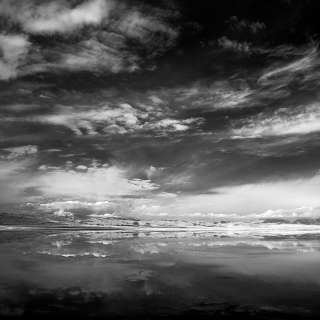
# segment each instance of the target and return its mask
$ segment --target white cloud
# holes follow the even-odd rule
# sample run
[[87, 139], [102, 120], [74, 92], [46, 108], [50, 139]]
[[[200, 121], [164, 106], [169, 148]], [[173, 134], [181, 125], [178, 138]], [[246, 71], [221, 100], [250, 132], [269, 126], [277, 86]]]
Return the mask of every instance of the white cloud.
[[211, 198], [212, 211], [217, 212], [233, 212], [242, 214], [259, 213], [268, 210], [274, 210], [279, 208], [288, 209], [293, 209], [299, 207], [316, 207], [320, 205], [320, 200], [318, 196], [320, 189], [320, 174], [311, 178], [308, 178], [293, 180], [270, 182], [264, 182], [253, 184], [249, 184], [231, 187], [225, 187], [212, 190], [219, 193], [207, 199]]
[[233, 16], [229, 18], [227, 22], [230, 26], [232, 30], [242, 31], [247, 33], [250, 32], [254, 34], [255, 34], [265, 29], [266, 27], [265, 23], [258, 21], [249, 21], [245, 19], [240, 19], [236, 16]]
[[[45, 114], [23, 118], [27, 122], [36, 122], [59, 126], [63, 126], [71, 130], [77, 135], [90, 134], [88, 135], [105, 134], [123, 134], [139, 132], [147, 132], [152, 131], [152, 133], [163, 134], [178, 132], [183, 132], [190, 129], [197, 128], [203, 122], [203, 118], [174, 119], [166, 117], [165, 110], [159, 111], [151, 106], [146, 110], [139, 108], [135, 108], [127, 103], [118, 103], [117, 105], [91, 106], [77, 106], [76, 108], [71, 106], [56, 106], [52, 114]], [[4, 117], [2, 121], [20, 121], [19, 118], [9, 117]]]
[[258, 80], [258, 83], [263, 84], [271, 84], [276, 80], [281, 81], [284, 83], [288, 83], [293, 77], [299, 73], [306, 73], [319, 64], [318, 51], [316, 47], [312, 47], [301, 53], [302, 57], [298, 58], [292, 62], [284, 64], [280, 66], [271, 66], [262, 74]]
[[223, 36], [217, 40], [219, 46], [225, 49], [233, 50], [246, 53], [250, 53], [251, 49], [251, 47], [250, 43], [244, 42], [240, 42], [233, 40], [230, 39], [225, 36]]
[[152, 102], [157, 105], [163, 104], [164, 102], [164, 101], [155, 95], [152, 95], [149, 97]]
[[68, 128], [78, 135], [82, 135], [85, 132], [92, 135], [97, 134], [99, 129], [107, 133], [126, 133], [142, 128], [141, 120], [146, 116], [144, 113], [140, 113], [128, 104], [123, 104], [114, 107], [102, 106], [96, 109], [91, 107], [81, 106], [75, 108], [67, 106], [57, 106], [55, 113], [28, 118], [24, 119], [27, 121], [47, 123], [53, 125], [57, 125], [64, 126]]
[[55, 64], [48, 64], [45, 68], [53, 68], [71, 70], [75, 71], [78, 70], [89, 70], [97, 72], [102, 72], [106, 70], [116, 73], [123, 71], [127, 71], [131, 72], [139, 69], [139, 58], [134, 54], [124, 50], [112, 49], [109, 45], [95, 39], [88, 40], [85, 40], [75, 45], [70, 52], [61, 53], [61, 59]]
[[[128, 37], [134, 38], [144, 43], [151, 43], [155, 40], [160, 40], [157, 36], [159, 33], [166, 36], [167, 38], [163, 45], [166, 46], [170, 45], [178, 35], [177, 31], [172, 28], [168, 25], [163, 22], [159, 17], [151, 16], [147, 16], [136, 10], [132, 10], [127, 12], [120, 20], [117, 26], [119, 28], [120, 32], [124, 32]], [[162, 38], [162, 42], [164, 41]]]
[[31, 186], [30, 174], [28, 169], [32, 163], [29, 159], [22, 160], [16, 159], [13, 162], [11, 158], [7, 160], [0, 160], [0, 204], [20, 202], [23, 198], [23, 193], [25, 189]]
[[162, 119], [156, 122], [146, 124], [144, 128], [159, 131], [165, 133], [172, 132], [176, 132], [189, 130], [193, 126], [197, 126], [202, 122], [202, 118], [192, 118], [180, 120], [165, 118], [167, 119]]
[[[91, 201], [69, 200], [63, 201], [54, 201], [43, 203], [36, 204], [34, 203], [29, 203], [28, 205], [41, 211], [45, 211], [52, 212], [58, 216], [63, 216], [70, 217], [74, 215], [72, 211], [79, 209], [85, 209], [89, 211], [94, 213], [90, 214], [90, 216], [95, 216], [100, 217], [105, 215], [97, 214], [99, 212], [103, 212], [107, 209], [109, 209], [112, 204], [108, 200], [100, 201]], [[111, 214], [105, 214], [109, 216]]]
[[111, 196], [119, 196], [131, 194], [136, 194], [143, 191], [150, 191], [155, 189], [158, 187], [149, 180], [133, 179], [128, 179], [126, 176], [127, 172], [126, 171], [115, 166], [105, 167], [106, 166], [98, 167], [89, 167], [86, 171], [82, 171], [65, 168], [51, 170], [47, 172], [43, 172], [34, 181], [34, 185], [42, 192], [45, 197], [63, 197], [65, 198], [72, 197], [76, 199], [95, 199], [95, 201], [102, 201]]
[[234, 89], [219, 83], [217, 85], [212, 87], [211, 94], [212, 94], [214, 98], [213, 103], [213, 107], [219, 109], [228, 108], [232, 108], [244, 106], [244, 104], [250, 100], [250, 96], [252, 92], [253, 91], [246, 86], [238, 89]]
[[253, 217], [263, 219], [277, 218], [281, 219], [292, 220], [300, 218], [320, 218], [320, 208], [308, 207], [296, 207], [298, 208], [288, 209], [275, 209], [271, 210], [271, 209], [268, 210], [259, 214], [253, 215]]
[[31, 199], [24, 205], [38, 213], [49, 213], [61, 217], [72, 217], [78, 221], [78, 222], [83, 219], [88, 223], [101, 223], [102, 220], [106, 218], [116, 218], [120, 217], [118, 214], [128, 215], [129, 213], [131, 199], [122, 199], [118, 197], [112, 197], [108, 201], [101, 197], [100, 200], [95, 196], [85, 198], [80, 196], [77, 197], [69, 195], [53, 196], [48, 197], [44, 194], [40, 197]]
[[0, 158], [3, 158], [9, 160], [13, 160], [21, 157], [30, 155], [34, 154], [38, 152], [38, 147], [33, 145], [28, 145], [24, 146], [14, 147], [2, 149], [7, 154], [3, 155], [0, 155]]
[[88, 71], [98, 74], [105, 74], [105, 72], [117, 73], [122, 72], [134, 72], [140, 68], [141, 58], [131, 48], [127, 46], [125, 37], [120, 35], [117, 36], [113, 33], [105, 31], [100, 31], [96, 34], [92, 34], [90, 38], [86, 38], [75, 43], [60, 43], [48, 48], [41, 50], [43, 48], [34, 45], [27, 58], [27, 63], [21, 70], [20, 75], [25, 75], [43, 72]]
[[145, 171], [146, 175], [147, 175], [148, 179], [150, 179], [159, 175], [163, 169], [164, 168], [158, 168], [153, 166], [149, 166]]
[[100, 24], [106, 26], [110, 25], [112, 30], [120, 34], [124, 34], [128, 37], [137, 39], [142, 42], [146, 43], [153, 39], [160, 33], [167, 36], [169, 41], [173, 39], [177, 36], [177, 31], [171, 27], [164, 21], [168, 13], [160, 11], [156, 12], [150, 7], [149, 14], [143, 13], [138, 6], [128, 6], [124, 2], [118, 3], [112, 0], [89, 0], [72, 7], [66, 1], [53, 1], [40, 4], [35, 1], [27, 0], [22, 3], [18, 3], [10, 0], [5, 0], [0, 3], [0, 14], [7, 17], [21, 24], [24, 30], [29, 33], [36, 34], [68, 33], [87, 25], [91, 25], [96, 26]]
[[188, 87], [176, 88], [163, 93], [164, 95], [169, 93], [177, 102], [184, 103], [189, 107], [205, 108], [212, 109], [217, 109], [240, 108], [246, 106], [251, 102], [251, 98], [254, 91], [249, 87], [245, 81], [235, 81], [234, 83], [231, 81], [216, 81], [209, 85], [199, 83], [195, 83]]
[[[110, 0], [91, 0], [85, 1], [73, 7], [65, 1], [53, 1], [42, 3], [32, 0], [20, 1], [2, 0], [0, 4], [0, 17], [5, 17], [10, 23], [19, 24], [26, 34], [40, 34], [46, 37], [62, 33], [64, 37], [59, 43], [48, 41], [46, 45], [29, 43], [25, 35], [8, 36], [4, 35], [0, 39], [0, 49], [3, 47], [7, 48], [4, 57], [0, 62], [1, 79], [9, 79], [17, 76], [43, 72], [48, 72], [69, 70], [73, 71], [86, 70], [98, 73], [109, 71], [113, 73], [124, 72], [132, 72], [139, 69], [144, 60], [145, 56], [138, 53], [148, 51], [148, 59], [162, 53], [166, 49], [174, 44], [174, 39], [178, 36], [178, 32], [168, 24], [167, 19], [170, 13], [151, 7], [147, 14], [140, 6], [131, 6], [127, 3]], [[71, 43], [65, 40], [77, 31], [77, 38]], [[25, 58], [24, 64], [21, 68], [21, 72], [17, 73], [19, 62], [23, 58]], [[91, 26], [84, 35], [80, 29], [85, 26]], [[17, 37], [21, 38], [19, 43]]]
[[[320, 174], [309, 178], [304, 178], [293, 180], [289, 180], [262, 182], [217, 188], [212, 190], [212, 194], [186, 195], [181, 194], [176, 197], [162, 199], [158, 197], [141, 202], [139, 207], [137, 207], [137, 214], [147, 214], [156, 217], [162, 212], [167, 212], [170, 217], [195, 217], [224, 219], [258, 218], [265, 218], [278, 215], [288, 215], [288, 217], [299, 216], [317, 215], [320, 210], [313, 209], [310, 212], [310, 208], [316, 208], [320, 207], [320, 201], [319, 197], [320, 187]], [[280, 207], [281, 211], [276, 212]]]
[[298, 107], [292, 110], [289, 108], [282, 108], [276, 111], [273, 115], [269, 116], [263, 114], [247, 119], [241, 127], [233, 129], [232, 133], [235, 138], [254, 138], [268, 136], [295, 135], [301, 135], [320, 131], [320, 105], [316, 103], [310, 105]]
[[279, 219], [284, 220], [288, 222], [294, 222], [296, 219], [305, 218], [315, 219], [320, 218], [320, 207], [303, 206], [301, 207], [293, 207], [289, 209], [278, 208], [276, 209], [269, 209], [265, 211], [244, 214], [234, 213], [205, 212], [193, 212], [185, 215], [192, 218], [198, 218], [209, 219], [213, 218], [216, 220], [240, 221], [244, 221], [256, 223], [259, 221], [264, 220], [268, 221], [268, 219]]
[[78, 167], [77, 165], [75, 169], [77, 170], [84, 171], [88, 170], [88, 167], [84, 165], [78, 165]]
[[23, 63], [26, 56], [28, 52], [30, 46], [30, 42], [29, 42], [27, 37], [23, 35], [4, 34], [0, 34], [0, 80], [7, 80], [16, 77], [19, 71], [19, 66]]
[[33, 1], [25, 1], [20, 4], [15, 3], [12, 1], [3, 1], [0, 5], [1, 14], [9, 17], [13, 20], [20, 23], [25, 31], [33, 34], [44, 33], [61, 33], [73, 31], [76, 29], [85, 25], [96, 25], [101, 23], [103, 19], [107, 17], [113, 5], [113, 1], [99, 0], [90, 0], [92, 1], [87, 1], [71, 9], [65, 1], [57, 2], [49, 2], [41, 4], [40, 5]]
[[3, 180], [18, 173], [23, 169], [25, 168], [26, 162], [22, 161], [21, 162], [15, 161], [16, 162], [10, 161], [0, 161], [0, 178]]

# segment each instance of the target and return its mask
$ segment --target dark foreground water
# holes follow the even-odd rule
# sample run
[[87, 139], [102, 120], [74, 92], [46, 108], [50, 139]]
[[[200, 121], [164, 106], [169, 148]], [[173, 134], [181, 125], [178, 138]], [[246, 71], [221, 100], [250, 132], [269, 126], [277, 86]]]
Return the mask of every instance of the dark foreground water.
[[147, 230], [102, 230], [52, 229], [38, 228], [30, 229], [4, 228], [0, 233], [0, 317], [56, 318], [60, 316], [97, 317], [106, 319], [121, 318], [151, 319], [156, 318], [181, 318], [191, 317], [217, 319], [223, 318], [264, 319], [296, 319], [317, 318], [320, 314], [320, 235], [316, 232], [291, 232], [285, 235], [273, 234], [252, 235], [245, 232], [215, 232], [195, 230], [158, 232]]

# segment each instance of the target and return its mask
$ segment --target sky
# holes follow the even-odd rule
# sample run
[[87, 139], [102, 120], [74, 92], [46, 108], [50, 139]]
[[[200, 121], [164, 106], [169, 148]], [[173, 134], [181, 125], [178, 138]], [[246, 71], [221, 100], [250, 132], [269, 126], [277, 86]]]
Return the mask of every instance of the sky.
[[320, 217], [320, 167], [319, 163], [320, 113], [319, 87], [320, 80], [319, 33], [317, 24], [320, 5], [318, 1], [271, 0], [258, 3], [252, 0], [194, 1], [58, 0], [0, 0], [0, 211], [12, 214], [23, 212], [41, 220], [44, 216], [63, 221], [83, 222], [113, 217], [128, 217], [140, 219], [215, 219]]

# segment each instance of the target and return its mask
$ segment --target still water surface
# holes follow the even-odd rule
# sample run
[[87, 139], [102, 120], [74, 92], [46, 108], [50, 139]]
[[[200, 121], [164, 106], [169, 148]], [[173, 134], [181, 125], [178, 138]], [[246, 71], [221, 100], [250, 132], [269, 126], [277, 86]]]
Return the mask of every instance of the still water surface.
[[245, 233], [233, 235], [204, 231], [176, 231], [164, 232], [116, 230], [76, 230], [14, 229], [0, 231], [0, 316], [34, 317], [67, 315], [113, 317], [117, 318], [139, 316], [143, 318], [156, 316], [183, 317], [188, 315], [225, 317], [232, 316], [260, 318], [297, 318], [317, 317], [320, 312], [320, 233], [302, 233], [282, 235], [249, 235]]

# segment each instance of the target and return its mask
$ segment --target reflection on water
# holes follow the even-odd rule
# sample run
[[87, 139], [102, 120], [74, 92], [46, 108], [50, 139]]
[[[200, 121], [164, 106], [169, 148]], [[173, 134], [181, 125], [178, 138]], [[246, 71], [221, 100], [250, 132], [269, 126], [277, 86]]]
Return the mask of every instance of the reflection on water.
[[120, 317], [139, 316], [143, 318], [154, 316], [182, 317], [191, 315], [228, 317], [233, 315], [267, 319], [273, 318], [316, 317], [320, 311], [318, 304], [320, 296], [320, 249], [319, 234], [310, 232], [285, 235], [277, 235], [249, 236], [245, 233], [230, 236], [213, 232], [177, 231], [165, 232], [114, 230], [106, 231], [88, 230], [47, 230], [43, 229], [25, 230], [0, 231], [0, 258], [1, 262], [0, 285], [0, 316], [33, 316], [82, 315]]

